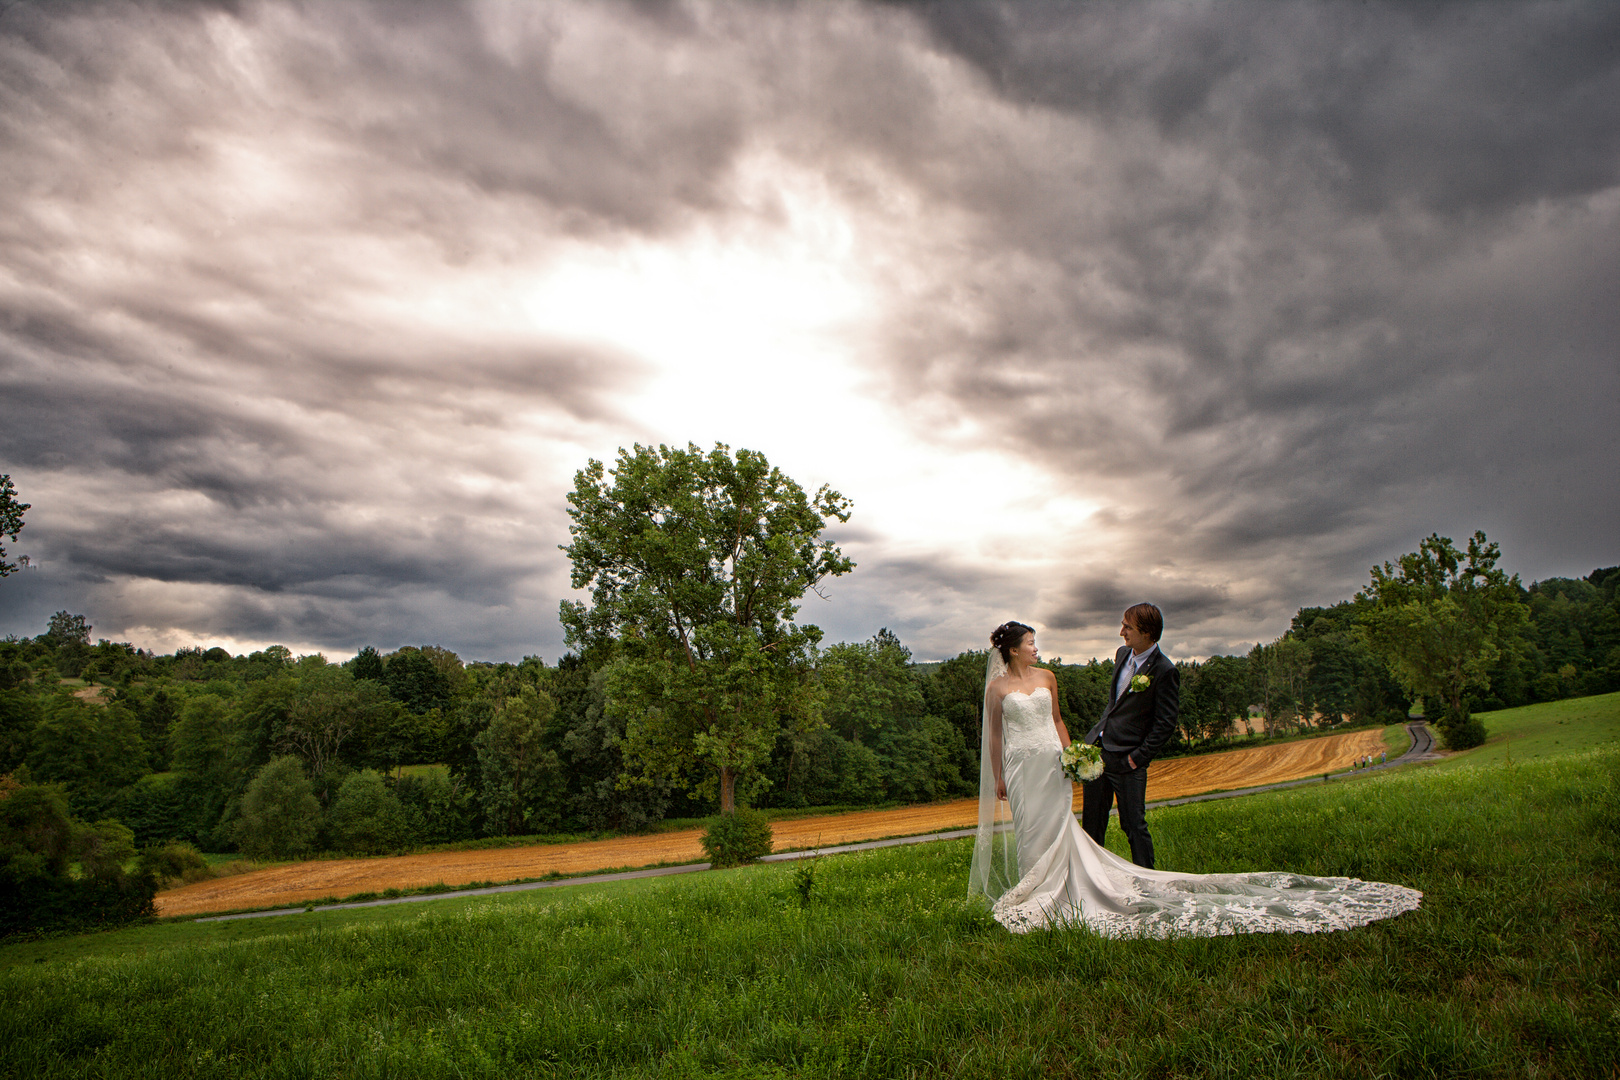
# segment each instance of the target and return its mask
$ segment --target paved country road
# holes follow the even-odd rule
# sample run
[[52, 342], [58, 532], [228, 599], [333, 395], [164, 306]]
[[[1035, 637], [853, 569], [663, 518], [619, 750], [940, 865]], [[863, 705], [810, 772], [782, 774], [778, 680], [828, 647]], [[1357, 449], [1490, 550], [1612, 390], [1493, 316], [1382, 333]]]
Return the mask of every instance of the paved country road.
[[[160, 917], [308, 903], [357, 893], [498, 881], [520, 881], [516, 884], [362, 903], [391, 903], [705, 870], [698, 829], [579, 843], [422, 854], [384, 858], [315, 860], [195, 883], [159, 894], [156, 904]], [[1149, 805], [1172, 805], [1198, 798], [1227, 797], [1299, 783], [1321, 783], [1323, 775], [1346, 769], [1358, 758], [1385, 749], [1380, 729], [1372, 729], [1290, 743], [1160, 761], [1150, 770]], [[830, 853], [876, 846], [874, 841], [917, 842], [963, 835], [977, 820], [977, 799], [786, 820], [773, 824], [778, 860], [813, 851]], [[1414, 746], [1391, 766], [1433, 751], [1425, 725], [1415, 723]], [[549, 882], [521, 881], [556, 874], [578, 875], [593, 871], [616, 872]], [[653, 867], [649, 869], [617, 872], [622, 867]], [[323, 904], [317, 910], [354, 905]]]

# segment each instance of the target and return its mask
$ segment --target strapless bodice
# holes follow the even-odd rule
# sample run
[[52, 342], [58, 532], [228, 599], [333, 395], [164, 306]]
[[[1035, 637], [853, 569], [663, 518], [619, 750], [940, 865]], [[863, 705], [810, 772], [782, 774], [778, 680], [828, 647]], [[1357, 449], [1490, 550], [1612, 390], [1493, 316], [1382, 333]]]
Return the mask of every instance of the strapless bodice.
[[1050, 690], [1039, 686], [1033, 693], [1010, 692], [1002, 698], [1003, 743], [1004, 758], [1021, 757], [1038, 753], [1049, 753], [1062, 749], [1053, 722]]

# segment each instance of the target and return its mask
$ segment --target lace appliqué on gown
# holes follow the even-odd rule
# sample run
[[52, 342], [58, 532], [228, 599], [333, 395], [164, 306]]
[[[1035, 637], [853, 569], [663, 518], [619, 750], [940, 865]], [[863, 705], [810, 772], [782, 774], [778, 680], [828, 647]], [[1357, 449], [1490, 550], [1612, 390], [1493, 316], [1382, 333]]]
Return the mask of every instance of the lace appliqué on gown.
[[1279, 872], [1198, 875], [1143, 869], [1099, 846], [1079, 827], [1072, 810], [1073, 786], [1061, 772], [1049, 693], [1043, 687], [1032, 694], [1008, 694], [1002, 702], [1005, 773], [1014, 834], [998, 841], [1016, 843], [1021, 879], [993, 903], [993, 916], [1014, 933], [1049, 926], [1082, 924], [1109, 937], [1215, 936], [1262, 932], [1322, 932], [1354, 928], [1418, 908], [1422, 893], [1402, 886], [1337, 877], [1315, 877]]

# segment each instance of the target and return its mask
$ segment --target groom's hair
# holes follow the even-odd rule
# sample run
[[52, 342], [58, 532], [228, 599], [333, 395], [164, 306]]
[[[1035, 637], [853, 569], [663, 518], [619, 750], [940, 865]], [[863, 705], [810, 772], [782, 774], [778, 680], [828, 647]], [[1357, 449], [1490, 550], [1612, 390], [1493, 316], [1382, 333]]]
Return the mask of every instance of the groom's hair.
[[1158, 642], [1162, 635], [1164, 625], [1162, 611], [1154, 604], [1143, 602], [1128, 608], [1124, 613], [1124, 618], [1132, 622], [1139, 631], [1149, 636], [1152, 641]]

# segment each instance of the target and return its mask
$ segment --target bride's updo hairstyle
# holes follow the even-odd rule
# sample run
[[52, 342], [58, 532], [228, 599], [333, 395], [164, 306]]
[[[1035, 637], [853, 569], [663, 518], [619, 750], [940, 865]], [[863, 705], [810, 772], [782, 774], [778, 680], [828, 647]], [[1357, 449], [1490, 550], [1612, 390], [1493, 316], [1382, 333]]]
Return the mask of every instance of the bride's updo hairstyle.
[[1009, 663], [1012, 650], [1018, 647], [1025, 635], [1035, 632], [1032, 627], [1015, 621], [1009, 621], [996, 628], [990, 636], [991, 643], [1001, 654], [1003, 661]]

